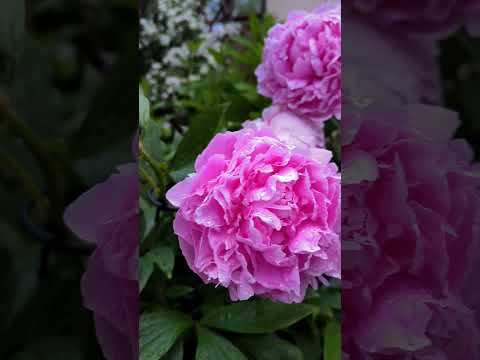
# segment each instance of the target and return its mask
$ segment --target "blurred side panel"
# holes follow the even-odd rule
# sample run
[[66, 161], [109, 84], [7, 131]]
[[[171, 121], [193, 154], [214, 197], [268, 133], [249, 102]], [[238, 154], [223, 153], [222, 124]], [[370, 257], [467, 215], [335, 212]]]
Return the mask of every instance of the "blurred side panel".
[[480, 210], [478, 159], [479, 143], [478, 123], [480, 112], [479, 72], [480, 46], [476, 26], [479, 22], [480, 8], [476, 1], [418, 1], [414, 2], [346, 0], [342, 2], [343, 39], [342, 194], [342, 346], [344, 359], [477, 359], [479, 355], [479, 303], [478, 287], [474, 285], [480, 269], [478, 258]]
[[[119, 164], [134, 161], [131, 152], [131, 143], [138, 125], [138, 104], [137, 100], [138, 76], [137, 46], [138, 42], [138, 4], [136, 0], [3, 0], [0, 5], [0, 285], [0, 359], [104, 359], [106, 353], [98, 340], [98, 309], [89, 302], [85, 284], [85, 271], [91, 267], [93, 253], [97, 253], [99, 244], [65, 225], [64, 212], [73, 201], [94, 185], [107, 179]], [[119, 296], [108, 298], [112, 307], [123, 300]], [[97, 302], [105, 301], [105, 296], [98, 293]], [[104, 196], [103, 202], [112, 202]]]

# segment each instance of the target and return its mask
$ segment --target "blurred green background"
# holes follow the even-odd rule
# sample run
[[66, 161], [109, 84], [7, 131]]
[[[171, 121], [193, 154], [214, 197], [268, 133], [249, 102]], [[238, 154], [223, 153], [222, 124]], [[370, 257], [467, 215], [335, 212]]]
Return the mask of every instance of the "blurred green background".
[[0, 359], [101, 359], [101, 353], [96, 343], [91, 314], [81, 305], [80, 280], [90, 249], [68, 232], [62, 222], [62, 212], [70, 202], [93, 184], [103, 180], [119, 163], [131, 161], [130, 143], [138, 122], [136, 95], [138, 80], [138, 5], [136, 0], [3, 0], [0, 5], [0, 233]]

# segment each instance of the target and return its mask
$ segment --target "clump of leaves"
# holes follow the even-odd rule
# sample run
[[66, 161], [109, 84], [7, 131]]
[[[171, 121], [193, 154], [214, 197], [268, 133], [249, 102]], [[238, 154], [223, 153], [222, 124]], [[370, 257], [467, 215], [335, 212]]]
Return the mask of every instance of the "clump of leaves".
[[256, 79], [254, 74], [256, 67], [261, 63], [264, 38], [275, 21], [272, 17], [268, 15], [261, 19], [252, 15], [242, 34], [234, 37], [224, 44], [220, 50], [209, 50], [220, 66], [218, 71], [211, 72], [204, 78], [183, 89], [186, 99], [182, 104], [189, 110], [200, 113], [208, 112], [213, 107], [218, 104], [228, 104], [225, 116], [227, 120], [227, 129], [237, 129], [245, 120], [259, 117], [263, 109], [270, 105], [270, 100], [259, 95], [256, 89]]

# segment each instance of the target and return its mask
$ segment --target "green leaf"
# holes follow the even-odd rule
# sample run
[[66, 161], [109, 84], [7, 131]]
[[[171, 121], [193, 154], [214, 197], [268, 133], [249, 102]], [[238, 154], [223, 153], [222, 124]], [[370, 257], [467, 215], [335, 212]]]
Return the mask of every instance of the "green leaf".
[[240, 92], [243, 98], [252, 103], [256, 103], [258, 101], [259, 97], [258, 93], [255, 86], [251, 84], [244, 82], [240, 82], [234, 84], [235, 89]]
[[142, 242], [145, 240], [153, 229], [155, 225], [156, 207], [148, 200], [147, 200], [141, 195], [139, 199], [140, 219], [140, 238]]
[[[25, 36], [21, 49], [17, 55], [9, 90], [14, 109], [18, 114], [36, 133], [47, 138], [61, 137], [70, 135], [81, 123], [84, 117], [82, 113], [85, 108], [85, 104], [80, 108], [80, 98], [75, 99], [68, 96], [52, 86], [52, 69], [49, 49], [41, 42], [32, 36]], [[71, 116], [72, 109], [79, 113], [76, 118]], [[35, 59], [35, 66], [32, 66], [32, 59]]]
[[157, 265], [160, 269], [167, 277], [171, 279], [174, 266], [175, 256], [172, 250], [168, 247], [164, 246], [160, 246], [148, 252], [146, 256], [150, 259], [151, 262]]
[[159, 308], [142, 314], [140, 321], [140, 337], [139, 341], [140, 351], [140, 360], [158, 360], [167, 353], [181, 335], [192, 326], [192, 320], [184, 314]]
[[0, 54], [7, 54], [11, 56], [15, 56], [15, 50], [18, 49], [18, 45], [22, 40], [25, 33], [25, 1], [11, 0], [6, 0], [2, 2], [0, 14]]
[[180, 298], [184, 296], [189, 294], [194, 291], [194, 288], [193, 288], [189, 286], [179, 285], [177, 286], [173, 286], [167, 289], [166, 294], [167, 297], [173, 299]]
[[[28, 347], [40, 339], [46, 339], [59, 336], [71, 337], [76, 340], [83, 334], [84, 330], [92, 326], [86, 312], [82, 310], [80, 289], [78, 283], [82, 270], [78, 267], [79, 262], [70, 257], [58, 257], [54, 263], [49, 264], [49, 271], [55, 277], [44, 277], [18, 313], [16, 313], [7, 331], [2, 333], [2, 345], [0, 349], [0, 359], [9, 359], [14, 352]], [[40, 356], [40, 348], [37, 352], [33, 351], [30, 355], [38, 355], [28, 358], [43, 359], [58, 359], [52, 355], [48, 358], [48, 351], [44, 352], [44, 357]], [[24, 263], [23, 271], [32, 271], [38, 277], [38, 266]], [[61, 359], [72, 359], [76, 357], [65, 355], [59, 347], [58, 354], [62, 354]], [[68, 339], [60, 340], [66, 347]], [[17, 284], [27, 279], [17, 278]], [[45, 309], [55, 309], [53, 317], [51, 311], [45, 311]], [[74, 352], [78, 353], [80, 349], [76, 348]], [[80, 344], [80, 347], [85, 348], [85, 344]]]
[[244, 37], [240, 36], [236, 36], [231, 39], [234, 41], [234, 42], [239, 44], [245, 48], [247, 48], [245, 49], [255, 50], [255, 42]]
[[176, 170], [174, 170], [170, 172], [170, 176], [176, 183], [181, 181], [194, 172], [195, 172], [194, 166], [192, 162]]
[[196, 355], [196, 360], [248, 360], [229, 340], [203, 327], [199, 326], [198, 329], [198, 345]]
[[211, 48], [209, 48], [208, 51], [213, 57], [218, 64], [223, 64], [225, 60], [223, 53], [220, 51], [215, 50]]
[[[0, 222], [0, 231], [3, 235], [0, 239], [0, 262], [2, 265], [2, 275], [0, 278], [0, 302], [2, 305], [0, 308], [0, 333], [2, 333], [15, 321], [14, 318], [34, 295], [39, 281], [37, 270], [40, 265], [40, 246], [36, 244], [30, 247], [25, 245], [21, 235], [14, 227], [12, 227], [2, 219]], [[1, 199], [5, 199], [4, 195]]]
[[141, 259], [140, 257], [139, 272], [139, 288], [140, 292], [143, 290], [151, 276], [153, 272], [154, 268], [152, 261], [148, 258], [142, 257]]
[[316, 313], [329, 318], [332, 318], [334, 314], [332, 310], [340, 310], [341, 306], [341, 302], [340, 295], [339, 291], [319, 291], [314, 293], [311, 297], [306, 300], [306, 303], [315, 306], [317, 310]]
[[322, 344], [319, 340], [323, 340], [323, 334], [321, 334], [321, 339], [310, 331], [306, 331], [297, 329], [289, 329], [290, 334], [294, 339], [297, 347], [302, 350], [303, 360], [320, 360], [322, 357]]
[[256, 334], [272, 332], [289, 327], [304, 318], [314, 313], [315, 308], [309, 305], [299, 304], [286, 304], [261, 300], [256, 300], [252, 301], [246, 301], [222, 307], [206, 315], [202, 320], [202, 324], [215, 328], [239, 333]]
[[178, 340], [174, 345], [169, 351], [162, 359], [163, 360], [183, 360], [184, 356], [184, 345], [182, 340]]
[[15, 360], [62, 360], [66, 359], [73, 360], [80, 360], [85, 359], [85, 346], [76, 337], [58, 336], [53, 336], [51, 337], [42, 338], [33, 343], [29, 344], [14, 356], [10, 359]]
[[324, 331], [325, 336], [324, 345], [324, 360], [341, 360], [341, 328], [340, 324], [336, 321], [331, 321], [333, 322], [328, 323]]
[[193, 165], [197, 157], [207, 146], [214, 136], [224, 128], [225, 113], [228, 107], [226, 104], [218, 106], [210, 112], [200, 114], [192, 119], [189, 130], [185, 134], [177, 149], [171, 165], [171, 175], [174, 180], [179, 181], [183, 179], [188, 174], [193, 171]]
[[136, 98], [135, 89], [138, 85], [137, 71], [131, 70], [137, 68], [138, 60], [136, 48], [129, 48], [119, 59], [113, 69], [112, 72], [98, 92], [90, 107], [88, 114], [82, 126], [73, 138], [71, 149], [75, 157], [85, 157], [118, 143], [128, 137], [132, 137], [135, 130], [138, 126], [138, 111], [136, 106], [132, 106], [132, 99]]
[[80, 179], [88, 186], [93, 186], [111, 175], [113, 169], [120, 164], [124, 163], [127, 158], [129, 162], [132, 157], [131, 150], [131, 138], [127, 138], [120, 142], [110, 147], [89, 157], [84, 158], [80, 158], [74, 161], [73, 165], [76, 172], [80, 175]]
[[141, 127], [144, 128], [147, 124], [150, 118], [150, 105], [148, 100], [145, 96], [142, 88], [139, 85], [139, 122]]
[[179, 182], [185, 179], [188, 175], [193, 173], [194, 171], [194, 163], [192, 162], [176, 170], [170, 172], [170, 176], [174, 182], [178, 183]]
[[165, 144], [162, 140], [162, 128], [160, 122], [154, 121], [153, 120], [146, 123], [143, 134], [142, 138], [143, 152], [147, 154], [150, 158], [158, 162], [164, 161], [167, 148]]
[[252, 359], [259, 360], [303, 360], [303, 356], [301, 350], [297, 347], [289, 342], [279, 338], [274, 335], [254, 335], [252, 336], [242, 336], [235, 340], [235, 343], [247, 354], [251, 355]]

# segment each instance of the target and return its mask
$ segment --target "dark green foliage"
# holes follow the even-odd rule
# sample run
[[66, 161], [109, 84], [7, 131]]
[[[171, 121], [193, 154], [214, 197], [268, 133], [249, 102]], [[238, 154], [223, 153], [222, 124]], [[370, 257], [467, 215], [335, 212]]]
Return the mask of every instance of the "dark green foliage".
[[92, 313], [82, 305], [81, 280], [90, 250], [70, 233], [63, 224], [62, 215], [66, 206], [93, 184], [103, 180], [119, 164], [132, 160], [130, 143], [137, 127], [136, 88], [138, 83], [136, 34], [138, 25], [137, 2], [132, 0], [91, 2], [76, 0], [3, 0], [0, 5], [0, 193], [1, 198], [0, 221], [0, 356], [1, 360], [46, 359], [94, 360], [103, 358], [96, 339]]

